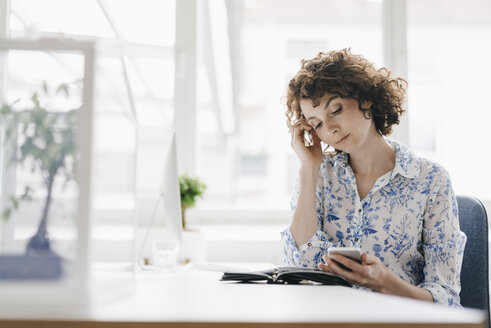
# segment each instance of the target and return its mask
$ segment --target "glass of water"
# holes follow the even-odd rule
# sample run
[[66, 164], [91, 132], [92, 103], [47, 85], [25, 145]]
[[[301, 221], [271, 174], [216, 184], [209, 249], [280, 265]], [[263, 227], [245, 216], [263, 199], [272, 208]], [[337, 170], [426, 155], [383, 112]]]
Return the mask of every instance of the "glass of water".
[[178, 240], [158, 240], [153, 242], [152, 249], [153, 262], [155, 270], [158, 272], [174, 272], [176, 267], [177, 259], [178, 254], [180, 245]]

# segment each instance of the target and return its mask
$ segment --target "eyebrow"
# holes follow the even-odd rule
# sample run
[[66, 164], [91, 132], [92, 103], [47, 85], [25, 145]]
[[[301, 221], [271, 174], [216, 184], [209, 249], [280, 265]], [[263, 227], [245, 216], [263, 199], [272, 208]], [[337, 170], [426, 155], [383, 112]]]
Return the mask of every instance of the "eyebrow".
[[[330, 98], [329, 99], [326, 103], [326, 104], [323, 109], [324, 110], [328, 108], [330, 103], [335, 99], [340, 97], [339, 95], [335, 95]], [[312, 119], [316, 118], [316, 116], [312, 116], [307, 119], [307, 122], [311, 120]]]

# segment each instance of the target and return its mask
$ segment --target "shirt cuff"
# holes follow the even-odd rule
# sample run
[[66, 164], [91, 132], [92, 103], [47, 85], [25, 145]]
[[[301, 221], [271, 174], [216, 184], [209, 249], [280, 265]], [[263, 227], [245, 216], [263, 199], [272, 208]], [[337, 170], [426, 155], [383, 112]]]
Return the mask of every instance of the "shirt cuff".
[[417, 286], [426, 289], [432, 294], [434, 303], [441, 304], [446, 306], [458, 308], [463, 308], [460, 304], [460, 298], [458, 294], [451, 290], [446, 289], [440, 285], [435, 283], [427, 282], [422, 283]]
[[318, 229], [309, 241], [297, 247], [289, 226], [281, 234], [281, 238], [283, 246], [283, 261], [285, 265], [290, 266], [310, 268], [316, 269], [318, 264], [322, 262], [322, 256], [327, 253], [327, 248], [331, 246], [335, 246], [335, 244], [328, 242], [322, 231]]

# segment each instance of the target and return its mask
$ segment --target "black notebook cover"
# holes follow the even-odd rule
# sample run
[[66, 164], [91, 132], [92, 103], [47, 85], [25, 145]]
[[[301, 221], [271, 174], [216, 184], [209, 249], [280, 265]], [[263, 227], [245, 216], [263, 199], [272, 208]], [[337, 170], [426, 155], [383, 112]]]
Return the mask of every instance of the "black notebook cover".
[[353, 285], [339, 276], [317, 269], [289, 267], [280, 267], [268, 270], [247, 272], [224, 272], [221, 278], [221, 281], [253, 282], [267, 281], [267, 283], [286, 284], [298, 284], [304, 281], [308, 281], [328, 285], [339, 285], [351, 287]]

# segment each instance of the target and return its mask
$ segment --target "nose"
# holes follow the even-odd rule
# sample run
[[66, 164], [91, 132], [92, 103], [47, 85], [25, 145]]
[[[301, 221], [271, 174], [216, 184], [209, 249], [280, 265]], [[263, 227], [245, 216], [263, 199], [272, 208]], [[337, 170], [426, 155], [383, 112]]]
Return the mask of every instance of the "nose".
[[330, 135], [334, 135], [333, 136], [339, 133], [339, 128], [336, 124], [328, 123], [329, 124], [325, 124], [327, 125], [327, 129]]

